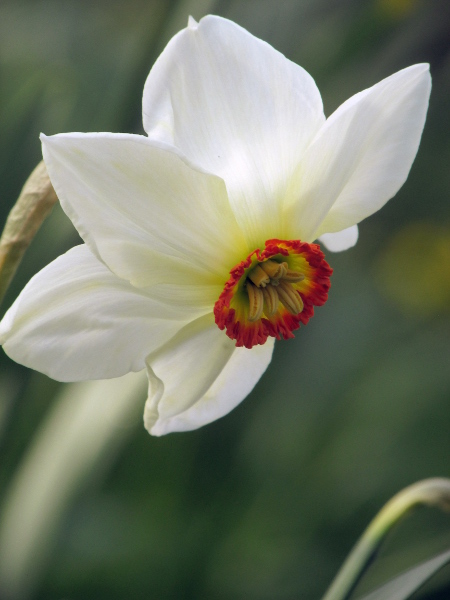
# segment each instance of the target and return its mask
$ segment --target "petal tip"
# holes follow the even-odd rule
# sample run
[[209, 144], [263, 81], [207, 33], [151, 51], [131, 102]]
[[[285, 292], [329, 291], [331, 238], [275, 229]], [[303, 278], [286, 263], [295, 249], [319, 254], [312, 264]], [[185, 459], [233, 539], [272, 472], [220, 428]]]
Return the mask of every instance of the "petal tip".
[[339, 252], [347, 250], [355, 246], [358, 240], [359, 234], [359, 230], [357, 225], [354, 225], [346, 229], [332, 233], [324, 233], [319, 237], [319, 241], [331, 252]]
[[39, 136], [40, 141], [43, 149], [48, 146], [51, 142], [50, 137], [52, 137], [53, 136], [48, 136], [45, 134], [41, 132]]
[[157, 409], [148, 399], [145, 408], [143, 417], [144, 427], [150, 435], [157, 437], [161, 437], [173, 431], [167, 425], [167, 420], [161, 419]]
[[47, 147], [54, 146], [57, 142], [59, 137], [61, 137], [65, 134], [61, 134], [51, 135], [49, 136], [43, 133], [40, 133], [39, 138], [43, 147]]
[[188, 29], [195, 30], [198, 28], [199, 23], [190, 15], [189, 14], [188, 21], [188, 26], [187, 24]]
[[418, 63], [408, 67], [403, 70], [403, 72], [407, 72], [411, 75], [411, 79], [424, 77], [431, 82], [430, 63]]
[[422, 63], [418, 63], [415, 65], [412, 66], [416, 68], [417, 69], [425, 72], [430, 70], [430, 64], [426, 62]]

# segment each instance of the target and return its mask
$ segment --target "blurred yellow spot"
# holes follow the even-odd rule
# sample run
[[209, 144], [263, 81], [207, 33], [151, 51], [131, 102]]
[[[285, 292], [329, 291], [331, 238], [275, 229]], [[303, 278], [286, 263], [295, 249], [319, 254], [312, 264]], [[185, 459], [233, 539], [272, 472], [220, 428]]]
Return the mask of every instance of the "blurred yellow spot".
[[450, 227], [444, 227], [429, 223], [422, 222], [409, 225], [397, 233], [378, 258], [375, 267], [376, 280], [381, 292], [392, 301], [396, 303], [404, 312], [417, 316], [429, 317], [444, 312], [450, 312]]
[[375, 9], [379, 10], [386, 17], [395, 19], [405, 17], [411, 13], [415, 9], [419, 2], [418, 0], [375, 0]]

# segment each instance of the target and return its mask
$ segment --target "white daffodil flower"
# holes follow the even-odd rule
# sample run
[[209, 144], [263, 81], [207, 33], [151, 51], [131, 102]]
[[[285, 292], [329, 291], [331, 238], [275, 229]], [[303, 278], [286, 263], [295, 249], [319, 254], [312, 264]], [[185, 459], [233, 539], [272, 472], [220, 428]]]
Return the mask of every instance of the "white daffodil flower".
[[149, 381], [149, 395], [144, 414], [145, 427], [154, 435], [197, 428], [228, 413], [247, 396], [269, 365], [275, 339], [288, 338], [313, 315], [313, 307], [326, 302], [331, 270], [315, 240], [319, 239], [332, 252], [354, 246], [358, 236], [357, 223], [382, 207], [404, 183], [416, 154], [424, 124], [431, 85], [428, 64], [413, 65], [354, 95], [325, 120], [320, 93], [310, 75], [270, 46], [228, 20], [210, 15], [198, 22], [192, 21], [170, 41], [148, 76], [143, 95], [143, 119], [147, 136], [105, 133], [71, 133], [42, 138], [44, 160], [60, 202], [85, 242], [49, 264], [30, 281], [0, 324], [0, 340], [8, 356], [63, 382], [113, 377], [147, 368]]

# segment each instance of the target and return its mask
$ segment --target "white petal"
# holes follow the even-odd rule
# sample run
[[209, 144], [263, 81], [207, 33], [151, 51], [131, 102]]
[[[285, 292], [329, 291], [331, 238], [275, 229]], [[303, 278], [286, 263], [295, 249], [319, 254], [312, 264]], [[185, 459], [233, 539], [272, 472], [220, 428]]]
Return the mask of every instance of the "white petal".
[[145, 367], [145, 356], [165, 343], [186, 324], [179, 320], [178, 312], [163, 303], [157, 302], [114, 275], [94, 256], [86, 246], [82, 245], [72, 249], [54, 261], [32, 278], [0, 323], [0, 341], [6, 353], [17, 362], [44, 373], [57, 380], [70, 381], [118, 377], [130, 371], [138, 371]]
[[286, 215], [294, 230], [301, 230], [301, 238], [309, 241], [322, 234], [340, 231], [356, 224], [381, 208], [398, 190], [406, 179], [417, 151], [425, 121], [431, 84], [428, 65], [418, 64], [400, 71], [348, 100], [329, 118], [307, 150], [291, 189], [290, 202]]
[[170, 42], [151, 70], [144, 89], [143, 106], [144, 126], [150, 137], [172, 143], [183, 151], [191, 160], [224, 179], [237, 218], [246, 233], [249, 244], [254, 248], [269, 238], [282, 236], [280, 208], [290, 178], [306, 147], [324, 121], [321, 97], [315, 83], [308, 73], [268, 45], [234, 23], [216, 16], [207, 16], [195, 27], [191, 26], [177, 34]]
[[175, 149], [141, 136], [121, 134], [82, 134], [74, 133], [48, 137], [42, 136], [44, 158], [53, 184], [63, 207], [92, 251], [100, 257], [114, 273], [141, 288], [158, 283], [210, 284], [224, 281], [230, 269], [246, 255], [247, 247], [231, 210], [223, 181], [192, 167]]
[[161, 350], [148, 358], [149, 394], [144, 413], [144, 424], [151, 434], [159, 436], [170, 432], [196, 429], [225, 415], [238, 405], [251, 391], [266, 369], [271, 360], [274, 342], [272, 337], [262, 346], [256, 346], [250, 350], [245, 348], [236, 348], [234, 344], [212, 321], [212, 317], [204, 317], [186, 327]]
[[319, 241], [324, 244], [327, 249], [333, 252], [338, 252], [346, 250], [354, 246], [358, 239], [358, 225], [354, 225], [339, 232], [320, 235]]

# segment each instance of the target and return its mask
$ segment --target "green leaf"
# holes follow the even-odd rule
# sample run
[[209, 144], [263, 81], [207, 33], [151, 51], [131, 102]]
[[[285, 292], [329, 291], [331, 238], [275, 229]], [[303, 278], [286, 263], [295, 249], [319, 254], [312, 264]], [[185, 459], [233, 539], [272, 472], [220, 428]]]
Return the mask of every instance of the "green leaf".
[[450, 550], [448, 550], [425, 562], [424, 562], [409, 570], [363, 597], [357, 600], [405, 600], [418, 590], [435, 574], [446, 565], [450, 562]]

